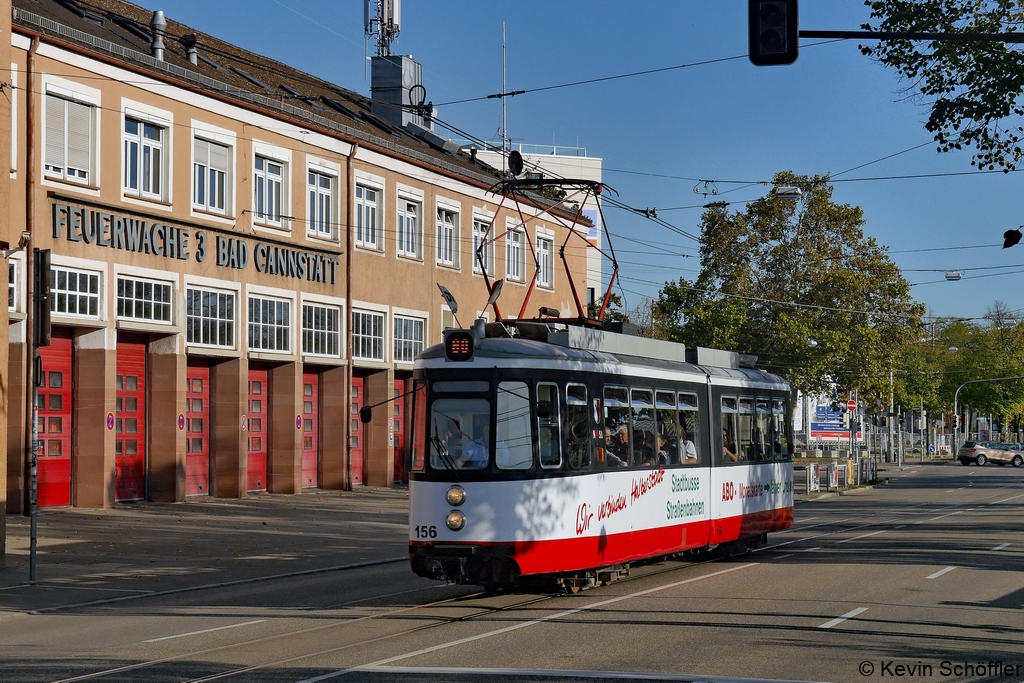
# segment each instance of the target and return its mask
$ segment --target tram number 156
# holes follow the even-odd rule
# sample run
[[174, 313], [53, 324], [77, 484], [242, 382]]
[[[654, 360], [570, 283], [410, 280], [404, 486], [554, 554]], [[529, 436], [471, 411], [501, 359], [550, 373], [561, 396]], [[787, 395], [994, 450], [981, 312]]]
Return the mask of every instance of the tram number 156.
[[415, 527], [414, 526], [416, 538], [437, 538], [437, 527], [433, 525], [420, 525]]

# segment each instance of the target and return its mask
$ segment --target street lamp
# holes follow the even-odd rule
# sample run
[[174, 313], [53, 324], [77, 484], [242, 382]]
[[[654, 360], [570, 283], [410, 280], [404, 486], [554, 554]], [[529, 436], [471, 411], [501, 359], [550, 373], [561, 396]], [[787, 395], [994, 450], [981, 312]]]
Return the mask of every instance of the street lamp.
[[[954, 420], [958, 414], [958, 395], [960, 390], [964, 387], [970, 384], [982, 383], [986, 383], [1024, 379], [1024, 376], [1011, 376], [1009, 377], [1004, 377], [966, 381], [959, 385], [954, 394], [954, 404], [953, 408]], [[959, 449], [959, 428], [954, 431], [954, 447], [953, 451], [955, 456]]]
[[819, 344], [816, 339], [808, 339], [806, 343], [808, 348], [816, 348], [820, 345]]

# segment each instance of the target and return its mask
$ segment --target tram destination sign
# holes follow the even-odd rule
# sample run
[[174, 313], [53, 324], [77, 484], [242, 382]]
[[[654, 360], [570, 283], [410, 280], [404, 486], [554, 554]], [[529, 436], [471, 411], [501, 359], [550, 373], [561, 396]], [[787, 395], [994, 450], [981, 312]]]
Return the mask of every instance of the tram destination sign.
[[84, 243], [100, 247], [185, 261], [194, 259], [199, 264], [211, 258], [217, 266], [240, 270], [252, 267], [259, 273], [335, 285], [337, 281], [339, 258], [262, 241], [225, 236], [208, 230], [182, 227], [168, 223], [144, 220], [114, 213], [60, 203], [52, 203], [52, 238]]

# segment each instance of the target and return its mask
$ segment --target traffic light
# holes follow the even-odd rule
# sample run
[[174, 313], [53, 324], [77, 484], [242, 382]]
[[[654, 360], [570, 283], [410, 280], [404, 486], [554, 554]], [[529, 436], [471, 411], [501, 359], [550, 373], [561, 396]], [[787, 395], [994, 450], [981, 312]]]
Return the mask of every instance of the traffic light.
[[954, 427], [954, 431], [958, 431], [960, 428], [960, 415], [956, 413], [953, 417]]
[[797, 0], [748, 0], [749, 59], [756, 66], [791, 64], [798, 58], [798, 19]]
[[49, 346], [51, 335], [51, 307], [50, 303], [51, 275], [51, 251], [47, 249], [34, 249], [34, 294], [33, 298], [34, 334], [34, 342], [36, 346]]
[[848, 411], [843, 411], [843, 425], [844, 429], [850, 429], [851, 423], [852, 414]]

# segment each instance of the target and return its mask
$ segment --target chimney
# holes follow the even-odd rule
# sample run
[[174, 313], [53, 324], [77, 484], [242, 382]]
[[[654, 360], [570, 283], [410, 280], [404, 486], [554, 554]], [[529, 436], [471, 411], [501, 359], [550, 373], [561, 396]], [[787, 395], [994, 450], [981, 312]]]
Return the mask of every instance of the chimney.
[[198, 47], [200, 41], [197, 35], [192, 33], [181, 36], [180, 41], [186, 50], [186, 56], [189, 62], [194, 65], [198, 65]]
[[163, 10], [154, 11], [150, 24], [152, 30], [153, 38], [151, 45], [151, 56], [160, 61], [164, 61], [164, 55], [165, 45], [163, 39], [167, 26]]
[[371, 57], [371, 84], [372, 114], [398, 127], [404, 127], [409, 121], [425, 128], [425, 123], [422, 116], [411, 111], [408, 106], [422, 104], [425, 94], [422, 84], [422, 66], [410, 56], [404, 55], [392, 55]]

